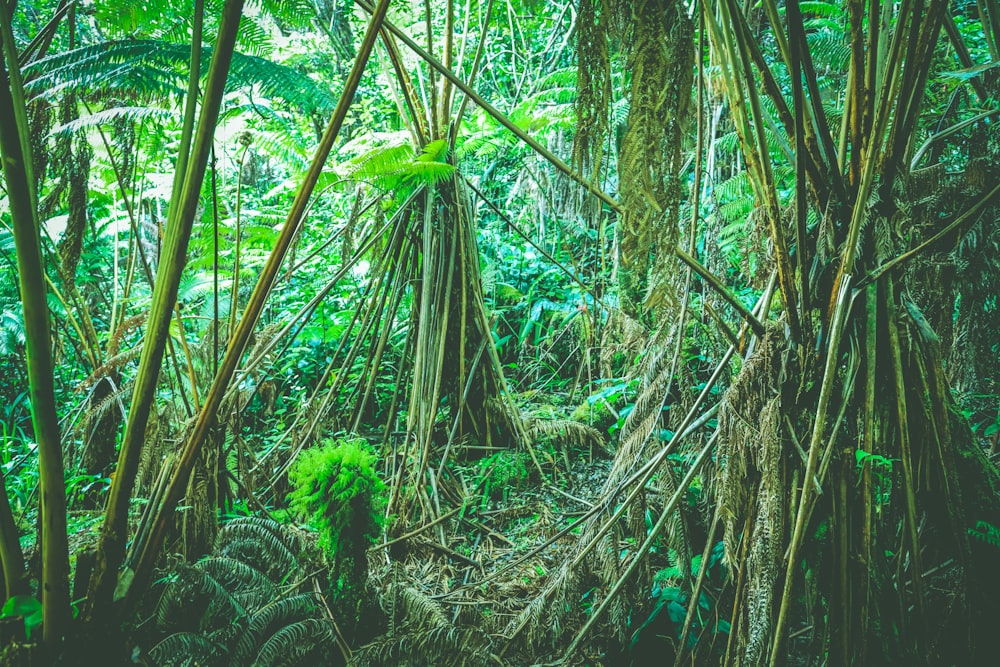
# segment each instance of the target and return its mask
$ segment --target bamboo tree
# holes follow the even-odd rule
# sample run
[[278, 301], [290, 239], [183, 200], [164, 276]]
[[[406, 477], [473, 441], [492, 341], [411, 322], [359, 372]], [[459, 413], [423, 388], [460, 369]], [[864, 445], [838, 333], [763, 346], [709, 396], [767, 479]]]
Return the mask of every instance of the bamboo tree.
[[[42, 568], [41, 591], [43, 610], [43, 640], [50, 648], [64, 636], [70, 617], [68, 576], [69, 572], [66, 506], [62, 452], [55, 400], [49, 330], [49, 317], [44, 266], [41, 249], [36, 193], [31, 172], [31, 157], [25, 101], [7, 4], [0, 3], [0, 37], [3, 53], [3, 66], [0, 72], [0, 147], [16, 250], [19, 285], [25, 328], [27, 365], [33, 429], [38, 448], [41, 527], [40, 536]], [[0, 527], [4, 532], [4, 568], [9, 588], [14, 586], [18, 552], [9, 543], [18, 537], [7, 534], [13, 523], [4, 520]]]
[[[186, 258], [186, 253], [221, 104], [243, 8], [243, 0], [227, 0], [223, 8], [218, 34], [208, 72], [200, 118], [183, 179], [174, 183], [181, 190], [168, 214], [164, 247], [161, 256], [126, 428], [112, 485], [88, 596], [89, 614], [93, 619], [110, 603], [125, 553], [128, 511], [144, 440], [145, 430], [153, 403], [169, 327]], [[198, 72], [192, 71], [191, 77], [198, 78]]]
[[[153, 519], [154, 525], [147, 538], [141, 543], [132, 546], [138, 557], [134, 577], [130, 583], [126, 607], [135, 602], [145, 589], [158, 558], [168, 525], [173, 520], [175, 508], [184, 494], [190, 474], [206, 436], [216, 420], [218, 408], [241, 359], [275, 281], [285, 256], [302, 223], [310, 198], [348, 112], [389, 5], [389, 0], [380, 0], [364, 38], [340, 99], [318, 147], [273, 249], [244, 310], [193, 428], [182, 450], [167, 489]], [[194, 154], [199, 156], [197, 139]], [[210, 104], [206, 93], [205, 109]]]

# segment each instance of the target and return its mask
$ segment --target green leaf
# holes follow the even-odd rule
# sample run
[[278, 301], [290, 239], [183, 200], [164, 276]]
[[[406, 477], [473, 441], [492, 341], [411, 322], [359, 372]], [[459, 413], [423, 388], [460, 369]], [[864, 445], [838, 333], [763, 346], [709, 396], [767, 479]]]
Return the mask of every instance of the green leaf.
[[8, 599], [0, 612], [0, 617], [7, 618], [12, 618], [23, 617], [27, 636], [30, 640], [34, 632], [41, 626], [43, 617], [43, 608], [41, 602], [31, 596], [25, 595], [18, 595]]

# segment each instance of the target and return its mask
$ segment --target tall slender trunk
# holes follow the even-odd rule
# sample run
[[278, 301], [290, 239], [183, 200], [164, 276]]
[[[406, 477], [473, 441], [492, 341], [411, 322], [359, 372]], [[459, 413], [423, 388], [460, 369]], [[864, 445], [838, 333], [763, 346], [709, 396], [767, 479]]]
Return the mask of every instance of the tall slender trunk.
[[[24, 319], [29, 389], [34, 437], [38, 445], [39, 480], [41, 503], [41, 532], [40, 539], [42, 558], [41, 592], [43, 609], [43, 642], [51, 647], [65, 634], [70, 617], [68, 576], [69, 572], [66, 506], [62, 453], [54, 391], [47, 293], [37, 214], [37, 202], [31, 171], [31, 156], [24, 96], [7, 5], [0, 7], [0, 37], [3, 43], [3, 66], [0, 70], [0, 149], [16, 248], [19, 287]], [[11, 548], [4, 548], [5, 568], [16, 568], [17, 553]], [[4, 521], [0, 530], [10, 531], [11, 523]], [[6, 534], [4, 541], [9, 543], [11, 536]]]

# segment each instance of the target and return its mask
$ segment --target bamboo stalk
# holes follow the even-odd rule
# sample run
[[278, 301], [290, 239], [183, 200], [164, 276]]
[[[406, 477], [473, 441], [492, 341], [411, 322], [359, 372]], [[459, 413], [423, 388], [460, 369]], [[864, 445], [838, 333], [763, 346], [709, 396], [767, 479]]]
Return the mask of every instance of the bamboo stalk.
[[[16, 251], [18, 280], [24, 321], [26, 362], [34, 439], [37, 443], [40, 493], [41, 596], [43, 609], [43, 643], [51, 649], [64, 635], [70, 620], [68, 540], [62, 451], [55, 398], [44, 262], [41, 251], [40, 229], [32, 170], [31, 152], [24, 94], [7, 4], [0, 2], [0, 38], [3, 54], [0, 70], [0, 152]], [[17, 533], [10, 534], [12, 524], [4, 517], [1, 525], [5, 576], [9, 587], [16, 588], [18, 579], [15, 573], [24, 563], [18, 563]], [[4, 506], [8, 502], [4, 492]]]
[[[874, 453], [875, 442], [877, 349], [878, 335], [878, 301], [877, 286], [873, 284], [866, 288], [865, 302], [866, 306], [865, 335], [865, 381], [863, 433], [859, 443], [859, 449], [868, 454]], [[862, 495], [863, 513], [861, 566], [865, 574], [862, 586], [863, 597], [859, 602], [861, 608], [860, 617], [860, 645], [856, 655], [861, 664], [867, 664], [868, 635], [871, 615], [870, 608], [873, 592], [873, 552], [874, 546], [872, 476], [871, 464], [865, 464], [862, 475]]]
[[145, 436], [145, 430], [152, 406], [164, 351], [168, 337], [168, 329], [186, 259], [187, 248], [221, 103], [243, 7], [243, 0], [227, 0], [223, 8], [220, 26], [206, 85], [199, 124], [180, 193], [174, 193], [175, 205], [170, 208], [163, 251], [155, 282], [153, 298], [133, 393], [129, 416], [112, 485], [88, 597], [88, 616], [94, 617], [111, 602], [120, 564], [124, 560], [129, 506]]
[[[910, 551], [910, 568], [914, 590], [918, 629], [914, 636], [918, 647], [924, 645], [927, 629], [926, 603], [924, 592], [916, 504], [916, 488], [917, 482], [912, 450], [908, 404], [906, 396], [907, 385], [902, 363], [902, 355], [897, 324], [892, 280], [890, 279], [885, 289], [885, 303], [889, 345], [896, 409], [905, 504], [905, 523], [904, 536], [908, 538]], [[902, 588], [902, 580], [896, 583]], [[900, 598], [904, 597], [900, 589]]]
[[[389, 0], [380, 0], [363, 40], [342, 94], [273, 249], [242, 315], [192, 431], [185, 444], [164, 498], [156, 515], [155, 525], [145, 543], [133, 545], [133, 549], [140, 554], [126, 600], [126, 608], [132, 606], [144, 590], [150, 578], [169, 523], [173, 518], [175, 508], [185, 492], [188, 479], [205, 437], [215, 421], [218, 407], [247, 345], [284, 258], [303, 221], [302, 216], [327, 158], [332, 149], [352, 101], [389, 5]], [[242, 7], [242, 0], [233, 0], [236, 6]], [[206, 94], [206, 107], [210, 96]]]
[[803, 478], [805, 482], [800, 496], [791, 539], [786, 557], [786, 571], [778, 618], [775, 627], [770, 660], [771, 665], [782, 664], [784, 646], [787, 636], [788, 619], [792, 602], [792, 593], [798, 561], [798, 553], [802, 543], [809, 516], [813, 485], [808, 483], [816, 473], [819, 465], [821, 445], [826, 426], [826, 419], [839, 364], [839, 346], [852, 301], [849, 297], [849, 280], [845, 280], [835, 299], [836, 307], [831, 327], [822, 382], [819, 395], [815, 420], [808, 451], [809, 456]]
[[0, 591], [0, 598], [5, 599], [28, 592], [27, 572], [25, 568], [25, 562], [19, 539], [19, 532], [11, 509], [5, 481], [6, 476], [0, 473], [0, 563], [3, 573], [3, 587]]

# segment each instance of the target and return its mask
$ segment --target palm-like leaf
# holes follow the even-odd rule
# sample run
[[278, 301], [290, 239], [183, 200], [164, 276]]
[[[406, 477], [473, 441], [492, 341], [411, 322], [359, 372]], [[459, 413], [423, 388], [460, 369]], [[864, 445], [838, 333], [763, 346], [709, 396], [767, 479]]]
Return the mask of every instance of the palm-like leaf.
[[[68, 90], [111, 97], [151, 101], [179, 96], [183, 91], [190, 60], [190, 46], [153, 40], [118, 40], [79, 48], [54, 55], [32, 64], [25, 72], [31, 80], [27, 88], [30, 96], [49, 96]], [[307, 113], [319, 112], [325, 114], [332, 110], [334, 102], [330, 91], [306, 76], [290, 68], [253, 55], [235, 53], [227, 82], [230, 90], [251, 90], [257, 95], [271, 99], [282, 100], [292, 108]], [[211, 60], [211, 48], [204, 47], [201, 61], [206, 67]]]

